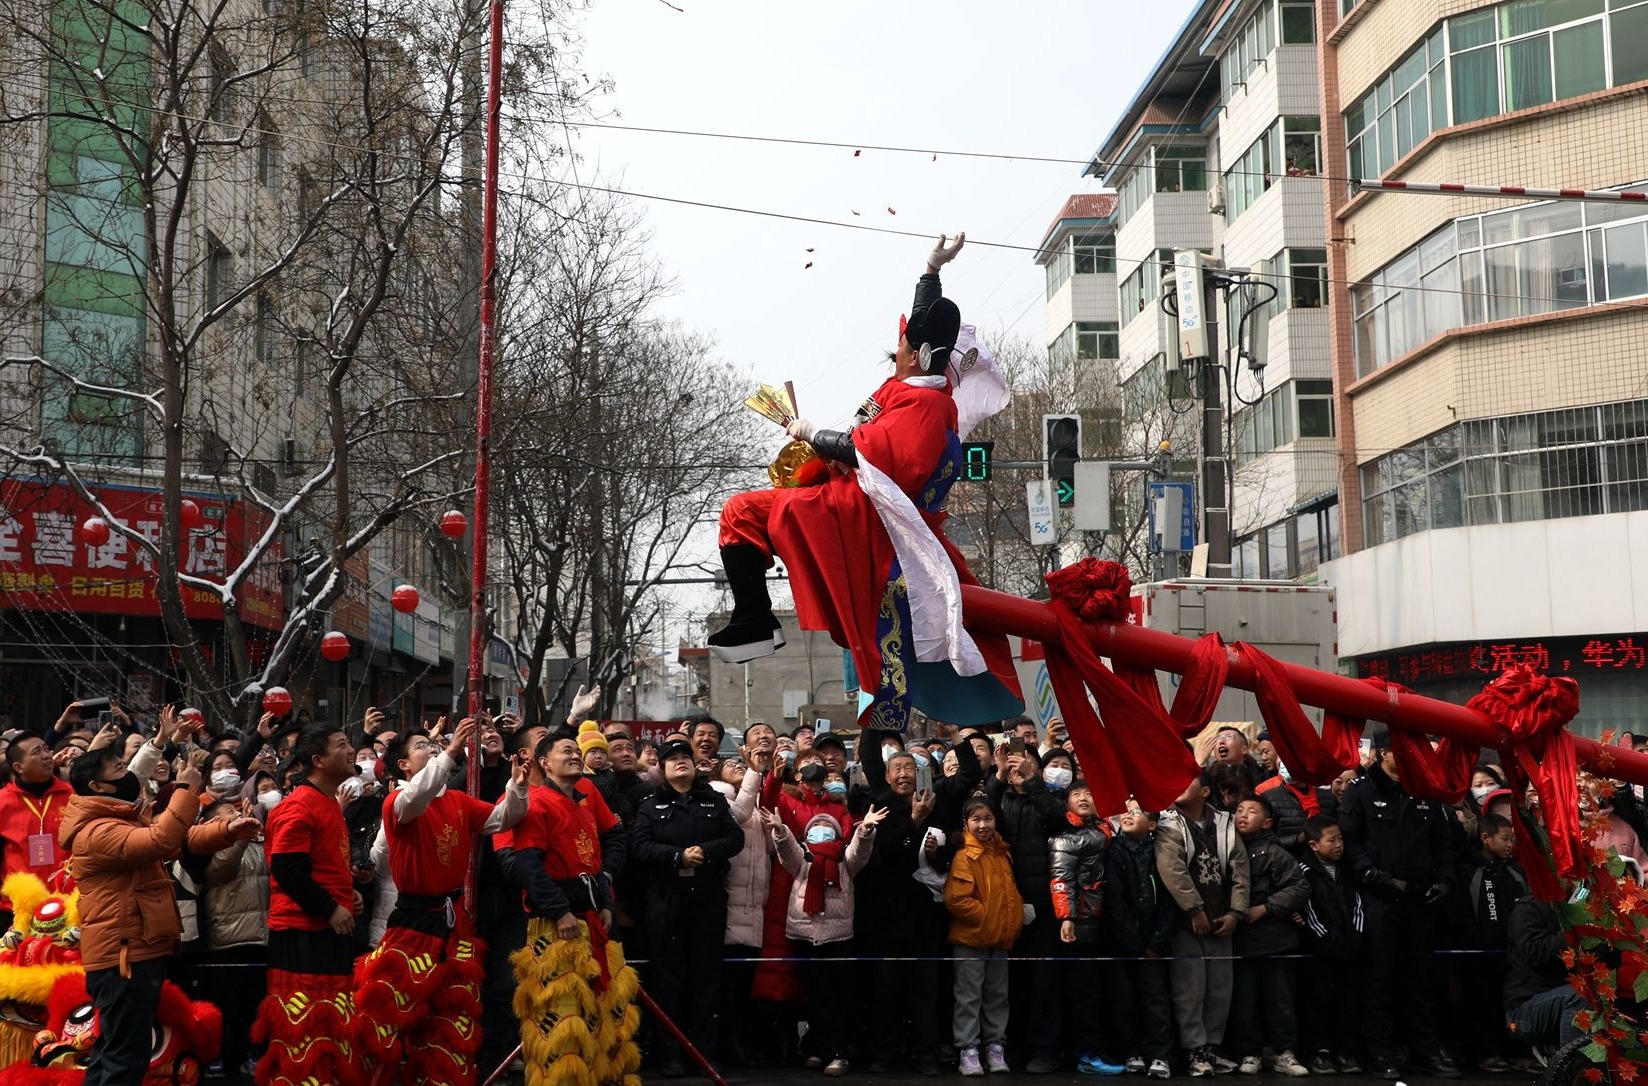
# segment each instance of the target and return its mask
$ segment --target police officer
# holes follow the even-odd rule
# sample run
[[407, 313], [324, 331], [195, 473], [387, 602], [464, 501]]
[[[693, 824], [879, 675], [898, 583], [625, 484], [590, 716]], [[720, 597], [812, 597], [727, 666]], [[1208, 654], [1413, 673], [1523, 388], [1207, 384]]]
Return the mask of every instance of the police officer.
[[[659, 752], [664, 783], [638, 805], [631, 843], [631, 858], [648, 868], [647, 925], [652, 967], [647, 984], [665, 1014], [677, 1023], [702, 1053], [715, 1052], [719, 981], [728, 902], [725, 881], [730, 859], [744, 847], [744, 835], [724, 798], [699, 779], [693, 746], [685, 740], [667, 741]], [[677, 1077], [684, 1072], [681, 1053], [671, 1038], [663, 1036], [660, 1047], [665, 1075]]]
[[1434, 1077], [1457, 1079], [1463, 1075], [1439, 1044], [1434, 1015], [1433, 959], [1436, 927], [1443, 922], [1437, 907], [1448, 892], [1453, 868], [1447, 808], [1438, 801], [1418, 799], [1404, 791], [1387, 730], [1380, 728], [1370, 736], [1375, 760], [1364, 776], [1345, 787], [1339, 814], [1348, 856], [1364, 890], [1368, 966], [1363, 1023], [1373, 1074], [1392, 1081], [1401, 1077], [1402, 1067], [1394, 1019], [1397, 1006], [1403, 1014], [1402, 1033], [1413, 1068]]

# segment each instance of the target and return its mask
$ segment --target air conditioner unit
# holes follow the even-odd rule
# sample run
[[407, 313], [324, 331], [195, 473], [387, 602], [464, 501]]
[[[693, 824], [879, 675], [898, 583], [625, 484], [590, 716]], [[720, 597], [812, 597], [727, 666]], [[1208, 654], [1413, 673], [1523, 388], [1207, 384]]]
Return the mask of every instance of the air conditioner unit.
[[1211, 180], [1207, 193], [1207, 208], [1209, 213], [1223, 215], [1226, 210], [1226, 203], [1222, 178]]

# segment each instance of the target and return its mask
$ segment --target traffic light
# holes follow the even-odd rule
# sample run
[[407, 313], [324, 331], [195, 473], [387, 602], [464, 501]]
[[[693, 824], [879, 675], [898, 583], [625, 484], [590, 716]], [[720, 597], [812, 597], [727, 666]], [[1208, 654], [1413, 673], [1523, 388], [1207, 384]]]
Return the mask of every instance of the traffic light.
[[975, 482], [989, 481], [994, 441], [971, 441], [962, 443], [963, 466], [962, 479], [966, 481]]
[[1074, 465], [1081, 460], [1081, 419], [1075, 415], [1044, 415], [1044, 460], [1047, 465], [1049, 478], [1055, 482], [1059, 506], [1068, 507], [1073, 504], [1075, 496]]

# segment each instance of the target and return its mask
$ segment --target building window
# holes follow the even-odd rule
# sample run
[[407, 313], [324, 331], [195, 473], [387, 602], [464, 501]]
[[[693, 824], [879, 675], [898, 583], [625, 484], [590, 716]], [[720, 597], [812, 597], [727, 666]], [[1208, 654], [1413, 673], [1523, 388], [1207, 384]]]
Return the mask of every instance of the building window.
[[1298, 380], [1296, 393], [1298, 417], [1298, 433], [1301, 438], [1331, 438], [1335, 436], [1332, 380]]
[[277, 333], [275, 308], [268, 296], [260, 293], [256, 299], [254, 326], [254, 356], [259, 363], [270, 366], [274, 360], [274, 346]]
[[1364, 534], [1369, 547], [1426, 529], [1626, 512], [1648, 508], [1648, 399], [1463, 422], [1363, 465]]
[[1046, 265], [1046, 298], [1051, 299], [1069, 278], [1072, 272], [1073, 258], [1068, 248], [1063, 248], [1053, 254]]
[[1116, 269], [1114, 237], [1109, 235], [1077, 235], [1072, 242], [1074, 253], [1074, 274], [1093, 274], [1114, 273]]
[[1345, 115], [1350, 178], [1379, 178], [1434, 130], [1447, 125], [1447, 108], [1444, 73], [1445, 61], [1443, 28], [1439, 27], [1409, 53]]
[[1648, 215], [1631, 205], [1544, 202], [1463, 218], [1441, 228], [1351, 290], [1358, 375], [1369, 373], [1445, 331], [1475, 324], [1648, 295]]
[[1124, 223], [1141, 208], [1150, 195], [1148, 178], [1152, 175], [1149, 166], [1149, 151], [1147, 149], [1140, 153], [1145, 157], [1142, 163], [1136, 164], [1121, 181], [1118, 188], [1117, 217], [1118, 223]]
[[1184, 373], [1179, 367], [1170, 365], [1164, 355], [1157, 354], [1122, 385], [1124, 416], [1136, 420], [1159, 412], [1164, 408], [1174, 409], [1174, 405], [1186, 404], [1190, 398], [1190, 389]]
[[1265, 0], [1233, 39], [1220, 60], [1225, 101], [1230, 100], [1232, 88], [1244, 87], [1251, 72], [1275, 50], [1274, 10], [1271, 0]]
[[1205, 191], [1207, 186], [1206, 171], [1206, 149], [1200, 146], [1166, 146], [1156, 148], [1153, 155], [1156, 172], [1155, 192], [1174, 192]]
[[1075, 323], [1076, 341], [1076, 357], [1084, 359], [1119, 359], [1119, 332], [1117, 322], [1089, 322], [1083, 321]]
[[1248, 209], [1271, 184], [1273, 179], [1271, 159], [1272, 133], [1268, 130], [1247, 149], [1224, 176], [1227, 221], [1233, 221]]
[[1260, 561], [1260, 544], [1257, 536], [1248, 536], [1237, 541], [1232, 553], [1233, 575], [1239, 579], [1257, 579], [1262, 576]]
[[1280, 19], [1280, 36], [1282, 44], [1315, 44], [1315, 25], [1314, 21], [1315, 7], [1313, 0], [1282, 0], [1279, 7]]
[[1282, 158], [1287, 176], [1316, 176], [1320, 169], [1321, 154], [1320, 145], [1320, 118], [1313, 116], [1286, 116], [1281, 119], [1283, 146]]
[[257, 175], [259, 183], [267, 190], [272, 193], [278, 192], [280, 180], [280, 150], [279, 135], [271, 119], [266, 115], [260, 115], [258, 124], [257, 149]]
[[1288, 382], [1265, 395], [1255, 404], [1244, 407], [1235, 413], [1232, 419], [1238, 464], [1246, 463], [1261, 455], [1292, 443], [1296, 434], [1294, 411], [1294, 382]]
[[1268, 579], [1280, 580], [1287, 579], [1291, 574], [1291, 565], [1289, 552], [1288, 535], [1289, 522], [1281, 521], [1264, 530], [1266, 575]]
[[209, 310], [215, 310], [224, 304], [232, 293], [233, 262], [231, 251], [209, 232], [207, 238], [206, 273], [206, 301]]
[[1136, 314], [1142, 312], [1159, 296], [1161, 279], [1173, 266], [1173, 250], [1162, 249], [1156, 251], [1153, 257], [1140, 261], [1132, 273], [1123, 280], [1119, 289], [1121, 316], [1124, 322], [1131, 320]]
[[233, 100], [233, 68], [226, 56], [214, 50], [210, 56], [207, 113], [210, 120], [221, 126], [229, 125], [234, 121]]
[[1227, 221], [1232, 221], [1255, 203], [1260, 195], [1271, 187], [1282, 172], [1290, 176], [1312, 176], [1317, 173], [1320, 161], [1320, 119], [1312, 116], [1289, 116], [1279, 118], [1247, 149], [1224, 176]]
[[1327, 254], [1325, 249], [1300, 249], [1285, 250], [1277, 258], [1286, 278], [1286, 288], [1281, 299], [1283, 305], [1295, 308], [1320, 308], [1326, 305], [1327, 285]]

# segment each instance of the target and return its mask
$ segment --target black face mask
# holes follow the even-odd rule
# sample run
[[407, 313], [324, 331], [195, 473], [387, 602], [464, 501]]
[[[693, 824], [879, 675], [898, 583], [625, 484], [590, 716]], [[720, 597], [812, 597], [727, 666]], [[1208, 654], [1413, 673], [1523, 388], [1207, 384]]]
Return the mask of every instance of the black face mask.
[[123, 777], [113, 781], [107, 781], [101, 782], [112, 786], [116, 789], [111, 797], [129, 803], [136, 802], [141, 794], [141, 784], [133, 771], [128, 770]]

